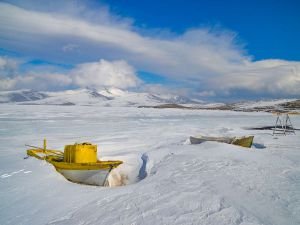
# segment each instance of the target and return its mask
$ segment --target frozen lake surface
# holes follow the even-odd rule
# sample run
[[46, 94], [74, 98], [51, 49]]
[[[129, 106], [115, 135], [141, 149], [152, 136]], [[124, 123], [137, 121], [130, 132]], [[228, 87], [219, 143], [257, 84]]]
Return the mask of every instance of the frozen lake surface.
[[[266, 113], [249, 113], [222, 111], [211, 111], [168, 109], [141, 109], [129, 107], [65, 106], [30, 106], [0, 104], [0, 224], [127, 224], [240, 224], [245, 225], [264, 224], [281, 225], [286, 224], [293, 225], [300, 224], [300, 131], [294, 135], [273, 137], [271, 131], [244, 130], [243, 127], [274, 125], [276, 117]], [[98, 157], [102, 159], [115, 159], [124, 160], [123, 164], [112, 172], [109, 178], [111, 187], [98, 187], [74, 184], [68, 181], [56, 171], [53, 166], [33, 158], [23, 159], [26, 154], [24, 144], [41, 145], [43, 138], [47, 138], [49, 148], [63, 150], [64, 145], [76, 142], [91, 142], [98, 145]], [[250, 149], [220, 143], [208, 142], [198, 145], [190, 145], [188, 141], [189, 136], [198, 134], [221, 136], [230, 136], [255, 135], [254, 146]], [[300, 116], [291, 116], [294, 127], [300, 128]]]

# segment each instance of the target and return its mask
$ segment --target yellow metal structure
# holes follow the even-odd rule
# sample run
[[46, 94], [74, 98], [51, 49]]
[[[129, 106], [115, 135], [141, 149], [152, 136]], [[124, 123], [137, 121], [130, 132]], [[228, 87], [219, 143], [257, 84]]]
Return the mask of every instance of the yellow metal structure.
[[83, 144], [66, 145], [64, 149], [64, 162], [71, 163], [96, 163], [97, 161], [97, 146], [89, 143], [81, 143]]
[[[84, 178], [84, 171], [88, 171], [86, 176], [91, 176], [91, 171], [97, 173], [97, 171], [101, 172], [106, 175], [100, 178], [105, 180], [99, 183], [104, 185], [109, 172], [124, 162], [118, 160], [114, 161], [101, 161], [97, 159], [97, 146], [89, 143], [85, 143], [70, 145], [66, 145], [63, 152], [56, 150], [51, 150], [47, 149], [47, 144], [45, 139], [42, 148], [31, 146], [29, 146], [34, 148], [27, 150], [27, 155], [34, 157], [38, 159], [47, 161], [55, 167], [55, 169], [69, 180], [74, 182], [81, 183], [85, 183], [85, 179], [87, 184], [94, 184], [94, 182]], [[81, 175], [76, 177], [76, 173]]]

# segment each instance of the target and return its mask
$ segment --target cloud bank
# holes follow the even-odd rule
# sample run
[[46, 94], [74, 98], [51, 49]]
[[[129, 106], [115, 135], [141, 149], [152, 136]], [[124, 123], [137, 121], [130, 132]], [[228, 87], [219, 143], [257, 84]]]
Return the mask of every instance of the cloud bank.
[[[71, 84], [82, 85], [91, 84], [91, 81], [96, 80], [95, 86], [108, 85], [114, 83], [124, 88], [135, 86], [139, 83], [134, 71], [140, 70], [162, 75], [181, 84], [196, 96], [229, 96], [233, 93], [246, 92], [258, 93], [262, 96], [293, 96], [300, 95], [300, 62], [271, 59], [255, 61], [246, 52], [243, 47], [237, 44], [237, 34], [228, 30], [211, 28], [191, 29], [182, 34], [175, 34], [164, 36], [157, 33], [149, 36], [142, 35], [138, 28], [132, 26], [127, 19], [117, 19], [107, 11], [96, 20], [91, 20], [86, 17], [82, 18], [75, 14], [62, 14], [57, 12], [35, 11], [6, 3], [0, 3], [0, 34], [2, 38], [0, 44], [12, 51], [21, 51], [25, 54], [46, 60], [79, 64], [76, 68], [77, 72], [71, 71], [72, 76], [66, 75], [72, 80]], [[9, 87], [7, 79], [0, 85]], [[104, 71], [112, 79], [105, 79]], [[117, 68], [120, 64], [122, 69], [120, 74]], [[107, 60], [98, 62], [100, 57]], [[111, 64], [111, 68], [105, 64]], [[125, 61], [116, 61], [120, 59]]]
[[14, 69], [15, 73], [11, 76], [0, 76], [0, 91], [28, 88], [26, 89], [45, 90], [57, 90], [64, 89], [67, 87], [90, 87], [94, 88], [115, 87], [125, 89], [138, 86], [141, 82], [141, 81], [136, 75], [134, 68], [124, 61], [121, 60], [117, 61], [111, 61], [101, 60], [97, 62], [79, 64], [73, 69], [66, 73], [39, 73], [31, 71], [25, 74], [21, 74], [18, 72], [18, 68], [14, 59], [0, 57], [0, 74], [5, 74]]

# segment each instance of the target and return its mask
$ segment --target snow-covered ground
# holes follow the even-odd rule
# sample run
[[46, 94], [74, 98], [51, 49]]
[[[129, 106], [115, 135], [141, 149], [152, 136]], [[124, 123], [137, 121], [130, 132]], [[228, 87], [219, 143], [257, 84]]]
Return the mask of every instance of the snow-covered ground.
[[[0, 104], [0, 224], [147, 224], [233, 224], [252, 225], [256, 224], [289, 225], [300, 224], [300, 131], [296, 135], [272, 137], [270, 131], [262, 131], [244, 130], [243, 127], [273, 125], [276, 119], [272, 114], [262, 113], [254, 113], [169, 109], [148, 109], [128, 107], [10, 105], [9, 105]], [[49, 147], [62, 150], [65, 144], [87, 141], [98, 144], [98, 154], [101, 159], [122, 159], [125, 163], [111, 173], [109, 180], [112, 187], [98, 187], [74, 184], [64, 179], [51, 165], [33, 158], [25, 159], [25, 144], [41, 145], [44, 136], [48, 139]], [[250, 149], [219, 143], [208, 142], [200, 145], [189, 145], [188, 136], [197, 134], [234, 136], [235, 135], [255, 135], [254, 147]], [[290, 116], [295, 127], [300, 128], [300, 116]]]

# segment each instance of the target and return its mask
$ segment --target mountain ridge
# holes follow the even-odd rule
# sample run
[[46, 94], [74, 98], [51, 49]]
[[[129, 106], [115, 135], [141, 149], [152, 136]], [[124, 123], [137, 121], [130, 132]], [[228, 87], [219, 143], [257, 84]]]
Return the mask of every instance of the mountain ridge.
[[33, 90], [26, 89], [13, 91], [8, 91], [0, 92], [0, 103], [22, 104], [33, 105], [92, 105], [115, 106], [134, 106], [145, 105], [174, 103], [179, 104], [198, 104], [202, 101], [195, 101], [183, 96], [173, 95], [165, 95], [155, 94], [144, 92], [132, 92], [126, 91], [116, 88], [111, 87], [98, 90], [91, 88], [87, 88], [54, 92], [37, 91]]
[[165, 94], [156, 94], [144, 92], [134, 92], [111, 87], [106, 87], [106, 88], [99, 90], [92, 88], [87, 88], [71, 90], [58, 91], [56, 92], [38, 91], [26, 89], [11, 91], [4, 91], [0, 92], [0, 103], [27, 105], [57, 105], [66, 106], [77, 105], [90, 106], [94, 105], [108, 107], [128, 107], [151, 108], [172, 108], [191, 109], [214, 110], [226, 110], [250, 112], [256, 111], [275, 112], [290, 110], [300, 110], [300, 100], [294, 99], [279, 99], [267, 100], [247, 101], [232, 103], [211, 103], [198, 100], [190, 99], [184, 96]]

